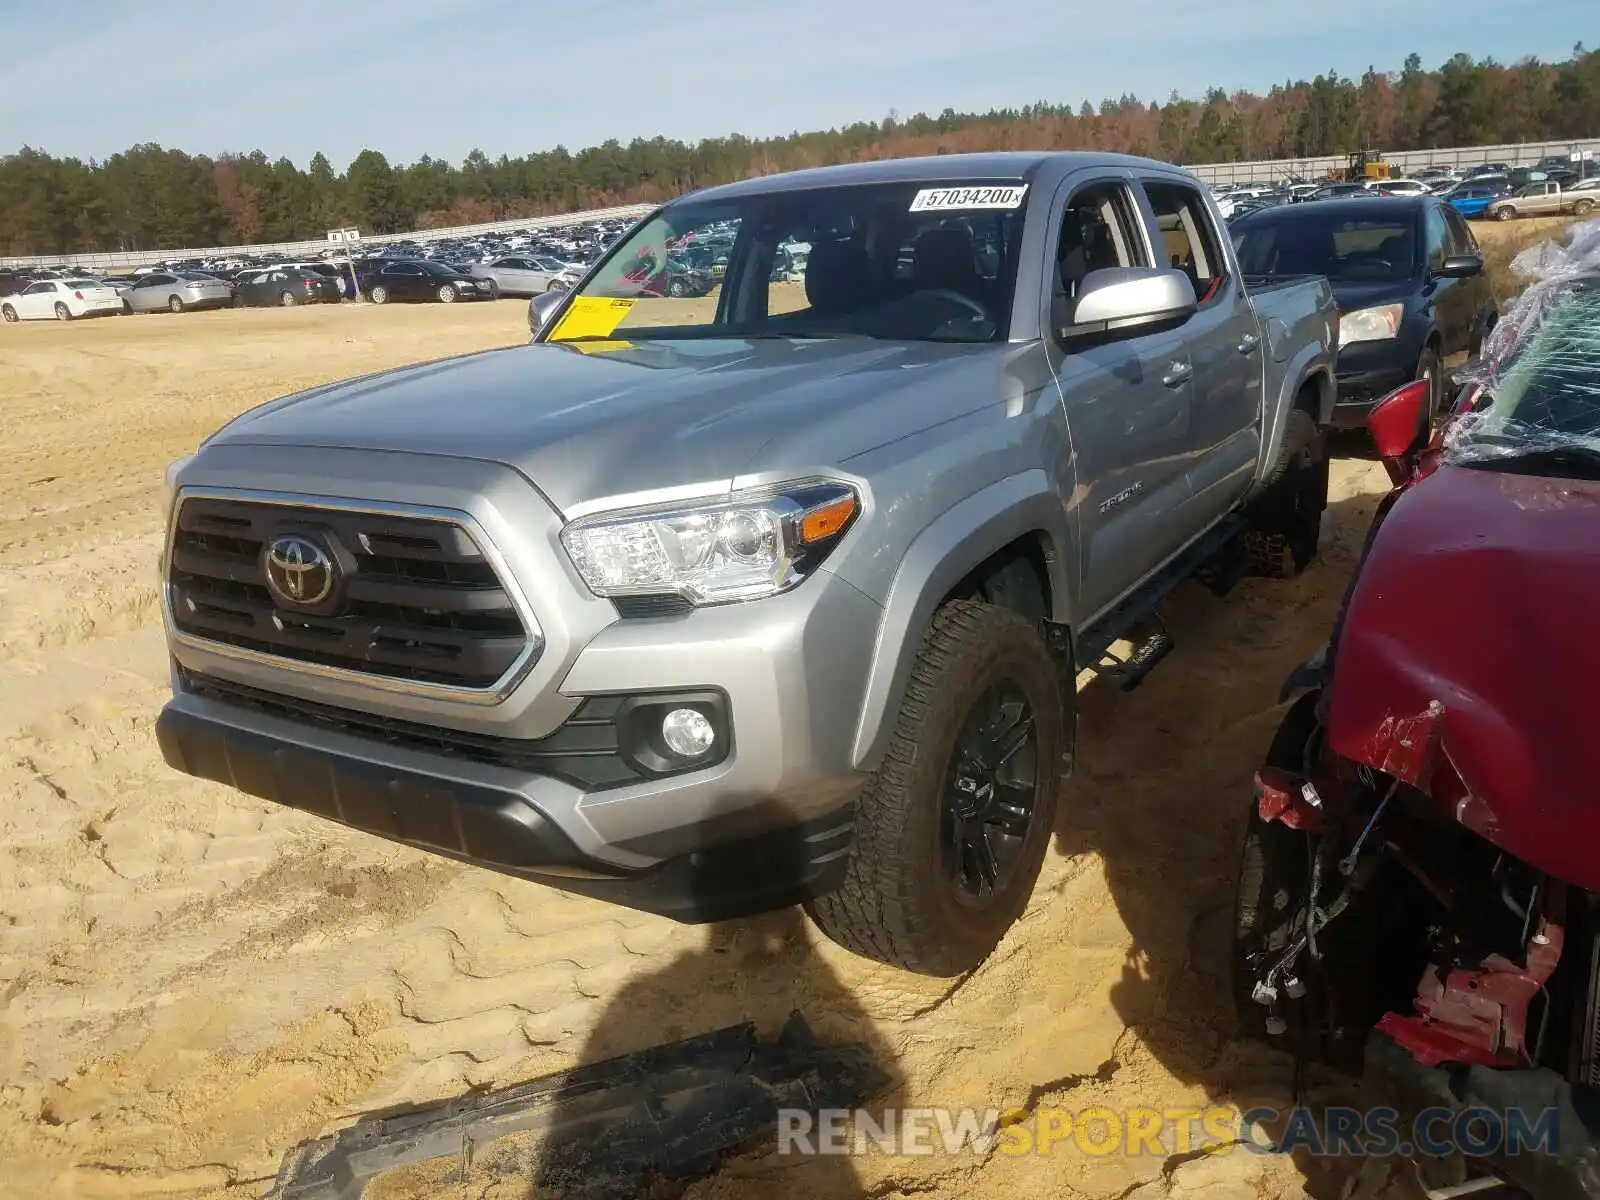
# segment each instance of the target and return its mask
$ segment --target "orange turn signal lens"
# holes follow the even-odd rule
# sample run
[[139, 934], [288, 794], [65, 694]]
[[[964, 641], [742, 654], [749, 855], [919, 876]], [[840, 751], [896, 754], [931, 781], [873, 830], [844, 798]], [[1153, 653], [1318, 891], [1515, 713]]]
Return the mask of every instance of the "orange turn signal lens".
[[833, 537], [845, 528], [857, 512], [858, 502], [854, 496], [845, 496], [808, 511], [800, 519], [798, 525], [798, 537], [801, 545], [813, 545]]

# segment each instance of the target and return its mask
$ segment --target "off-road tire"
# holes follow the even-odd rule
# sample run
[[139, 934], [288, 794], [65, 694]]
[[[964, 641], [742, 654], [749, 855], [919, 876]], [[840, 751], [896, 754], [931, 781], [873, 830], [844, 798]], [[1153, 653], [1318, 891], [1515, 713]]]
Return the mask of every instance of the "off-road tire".
[[[1036, 624], [1010, 610], [960, 599], [943, 605], [936, 613], [921, 643], [885, 758], [857, 800], [855, 834], [842, 886], [806, 904], [810, 917], [829, 938], [857, 954], [919, 974], [949, 978], [971, 971], [985, 960], [1028, 904], [1052, 834], [1059, 787], [1059, 766], [1064, 728], [1064, 698], [1057, 670]], [[958, 884], [945, 876], [940, 857], [945, 786], [958, 735], [973, 705], [1001, 678], [1012, 682], [1023, 691], [1035, 717], [1036, 789], [1031, 821], [1011, 873], [982, 908], [957, 902]]]
[[1316, 556], [1319, 547], [1321, 519], [1328, 500], [1329, 462], [1323, 436], [1310, 412], [1295, 407], [1288, 415], [1282, 445], [1260, 496], [1250, 513], [1250, 525], [1244, 536], [1252, 575], [1268, 578], [1291, 578], [1303, 571]]

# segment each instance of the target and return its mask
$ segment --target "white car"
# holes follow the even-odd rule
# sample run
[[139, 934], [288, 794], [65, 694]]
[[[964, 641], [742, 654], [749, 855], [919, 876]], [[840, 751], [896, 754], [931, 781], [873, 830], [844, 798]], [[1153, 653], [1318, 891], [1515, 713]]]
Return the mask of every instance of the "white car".
[[39, 280], [0, 303], [0, 315], [8, 324], [33, 319], [55, 319], [65, 321], [88, 316], [116, 315], [123, 311], [123, 300], [115, 289], [91, 278], [71, 278], [63, 280]]
[[1401, 196], [1429, 194], [1431, 188], [1428, 182], [1415, 179], [1397, 177], [1392, 179], [1374, 181], [1370, 189], [1384, 194]]

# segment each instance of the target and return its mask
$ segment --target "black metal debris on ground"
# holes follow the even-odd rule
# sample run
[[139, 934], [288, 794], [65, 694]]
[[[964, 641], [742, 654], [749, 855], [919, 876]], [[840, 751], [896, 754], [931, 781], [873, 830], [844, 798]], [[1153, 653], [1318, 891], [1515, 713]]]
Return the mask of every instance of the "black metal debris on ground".
[[[525, 1182], [526, 1195], [556, 1194], [576, 1200], [610, 1200], [637, 1196], [652, 1179], [686, 1181], [711, 1173], [724, 1153], [775, 1133], [779, 1109], [817, 1110], [859, 1106], [889, 1085], [890, 1077], [860, 1045], [821, 1046], [800, 1014], [793, 1013], [775, 1042], [763, 1042], [750, 1022], [511, 1086], [431, 1105], [373, 1114], [334, 1135], [299, 1145], [285, 1154], [268, 1200], [356, 1200], [384, 1173], [439, 1160], [458, 1181], [468, 1173]], [[524, 1134], [513, 1152], [493, 1153], [491, 1142]]]

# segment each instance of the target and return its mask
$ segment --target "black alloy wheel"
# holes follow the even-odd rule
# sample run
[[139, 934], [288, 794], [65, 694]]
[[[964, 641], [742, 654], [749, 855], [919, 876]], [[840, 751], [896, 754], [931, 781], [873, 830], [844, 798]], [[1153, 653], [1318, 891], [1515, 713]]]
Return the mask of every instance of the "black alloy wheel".
[[1038, 760], [1034, 713], [1020, 685], [1004, 679], [987, 690], [972, 707], [962, 727], [945, 782], [940, 853], [945, 874], [956, 886], [959, 903], [980, 907], [1006, 886], [1019, 863], [1036, 808]]

